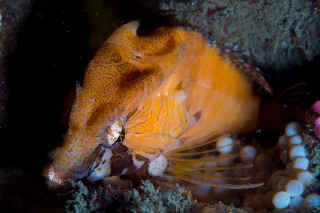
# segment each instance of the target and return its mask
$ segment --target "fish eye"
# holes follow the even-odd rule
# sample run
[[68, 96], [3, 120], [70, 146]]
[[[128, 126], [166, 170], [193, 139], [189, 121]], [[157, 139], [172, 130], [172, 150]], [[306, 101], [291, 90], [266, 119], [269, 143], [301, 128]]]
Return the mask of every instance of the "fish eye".
[[103, 143], [102, 144], [109, 148], [113, 146], [118, 143], [123, 141], [125, 137], [125, 131], [123, 123], [121, 120], [118, 120], [118, 121], [114, 123], [106, 128], [106, 141]]
[[125, 138], [125, 130], [123, 127], [119, 135], [119, 136], [115, 142], [116, 143], [123, 142]]

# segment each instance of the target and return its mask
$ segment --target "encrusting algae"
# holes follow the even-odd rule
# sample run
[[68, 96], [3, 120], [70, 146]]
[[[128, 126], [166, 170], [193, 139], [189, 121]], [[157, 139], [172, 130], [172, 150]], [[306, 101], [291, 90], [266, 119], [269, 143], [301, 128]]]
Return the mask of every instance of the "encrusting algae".
[[[86, 177], [93, 181], [109, 176], [135, 174], [139, 171], [145, 171], [150, 176], [161, 176], [166, 173], [174, 177], [196, 183], [231, 188], [248, 188], [260, 186], [262, 184], [233, 184], [237, 179], [231, 179], [230, 184], [216, 183], [211, 180], [220, 177], [204, 174], [205, 169], [200, 166], [211, 161], [219, 161], [219, 157], [215, 153], [220, 150], [215, 147], [207, 149], [208, 145], [215, 144], [222, 135], [253, 132], [257, 127], [261, 98], [254, 92], [252, 78], [268, 93], [272, 92], [258, 71], [252, 67], [224, 56], [217, 48], [209, 45], [200, 34], [177, 27], [163, 27], [156, 30], [148, 36], [137, 36], [139, 21], [133, 21], [117, 29], [102, 46], [87, 68], [83, 85], [77, 85], [76, 97], [71, 111], [68, 130], [65, 135], [63, 145], [55, 149], [52, 155], [52, 164], [46, 168], [44, 174], [49, 180], [62, 185], [66, 184], [69, 179], [73, 180]], [[224, 159], [236, 158], [240, 153], [224, 155]], [[220, 171], [233, 169], [233, 167], [217, 167], [213, 170]], [[205, 158], [198, 158], [199, 155], [209, 155]]]

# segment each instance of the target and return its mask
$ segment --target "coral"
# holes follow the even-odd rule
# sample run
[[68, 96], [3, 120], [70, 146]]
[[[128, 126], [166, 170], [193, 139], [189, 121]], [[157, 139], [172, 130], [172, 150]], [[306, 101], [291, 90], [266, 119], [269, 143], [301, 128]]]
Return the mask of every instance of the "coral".
[[306, 114], [306, 118], [309, 123], [312, 127], [315, 135], [319, 140], [320, 138], [320, 101], [316, 101], [310, 108], [307, 112]]
[[72, 196], [73, 198], [72, 200], [68, 200], [67, 203], [66, 208], [66, 212], [73, 213], [79, 213], [83, 212], [84, 213], [91, 212], [98, 209], [99, 207], [98, 203], [96, 202], [98, 198], [98, 194], [96, 190], [92, 191], [88, 191], [90, 190], [80, 181], [76, 182], [71, 182], [71, 186], [74, 188], [75, 192]]
[[184, 189], [177, 184], [177, 190], [170, 189], [164, 192], [160, 192], [160, 187], [156, 189], [152, 183], [148, 181], [142, 181], [141, 187], [142, 191], [142, 194], [139, 194], [138, 190], [134, 189], [131, 193], [131, 197], [133, 206], [135, 206], [138, 212], [146, 212], [144, 213], [151, 212], [188, 212], [196, 202], [192, 197], [190, 191], [187, 195], [183, 195]]
[[141, 192], [134, 188], [132, 190], [128, 189], [122, 193], [119, 193], [119, 189], [108, 186], [104, 187], [100, 186], [96, 189], [89, 188], [80, 181], [72, 182], [72, 185], [74, 189], [73, 198], [72, 200], [68, 200], [66, 208], [67, 212], [90, 212], [103, 209], [108, 210], [111, 206], [112, 202], [119, 202], [120, 199], [123, 199], [123, 205], [119, 205], [116, 209], [120, 212], [139, 212], [143, 213], [152, 212], [188, 212], [196, 202], [191, 196], [191, 194], [184, 195], [184, 189], [177, 185], [177, 190], [170, 189], [166, 191], [161, 191], [160, 187], [156, 189], [154, 185], [148, 180], [141, 182]]
[[73, 200], [68, 200], [66, 208], [67, 212], [108, 212], [110, 211], [144, 213], [155, 212], [163, 213], [168, 212], [224, 212], [241, 213], [245, 211], [236, 208], [232, 205], [227, 205], [221, 202], [203, 203], [197, 201], [191, 196], [191, 192], [177, 184], [175, 189], [157, 186], [147, 179], [146, 181], [141, 181], [141, 184], [139, 188], [125, 189], [121, 189], [112, 185], [95, 187], [87, 186], [81, 181], [72, 182], [74, 189], [72, 196]]

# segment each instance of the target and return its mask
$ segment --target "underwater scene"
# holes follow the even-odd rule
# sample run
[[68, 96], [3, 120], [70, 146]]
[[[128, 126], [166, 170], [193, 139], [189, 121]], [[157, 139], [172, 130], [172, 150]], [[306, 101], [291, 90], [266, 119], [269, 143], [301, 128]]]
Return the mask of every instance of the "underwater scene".
[[17, 0], [0, 2], [0, 212], [53, 213], [126, 212], [149, 213], [185, 212], [220, 213], [234, 212], [263, 213], [320, 213], [320, 93], [318, 77], [320, 70], [320, 0], [261, 1], [257, 0], [86, 0], [74, 1], [64, 0]]

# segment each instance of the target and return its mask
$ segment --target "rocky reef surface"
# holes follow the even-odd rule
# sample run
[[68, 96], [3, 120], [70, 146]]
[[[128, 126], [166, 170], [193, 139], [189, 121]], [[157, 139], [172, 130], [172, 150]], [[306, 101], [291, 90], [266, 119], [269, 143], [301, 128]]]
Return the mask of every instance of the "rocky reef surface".
[[315, 56], [319, 54], [319, 46], [320, 10], [318, 1], [302, 0], [304, 1], [292, 0], [283, 2], [251, 0], [231, 1], [215, 0], [211, 1], [203, 0], [174, 0], [146, 1], [140, 0], [142, 6], [161, 13], [172, 18], [172, 24], [176, 24], [190, 27], [200, 32], [210, 41], [215, 42], [223, 49], [228, 49], [236, 55], [240, 57], [262, 69], [270, 69], [279, 71], [297, 66], [304, 62], [313, 60]]

